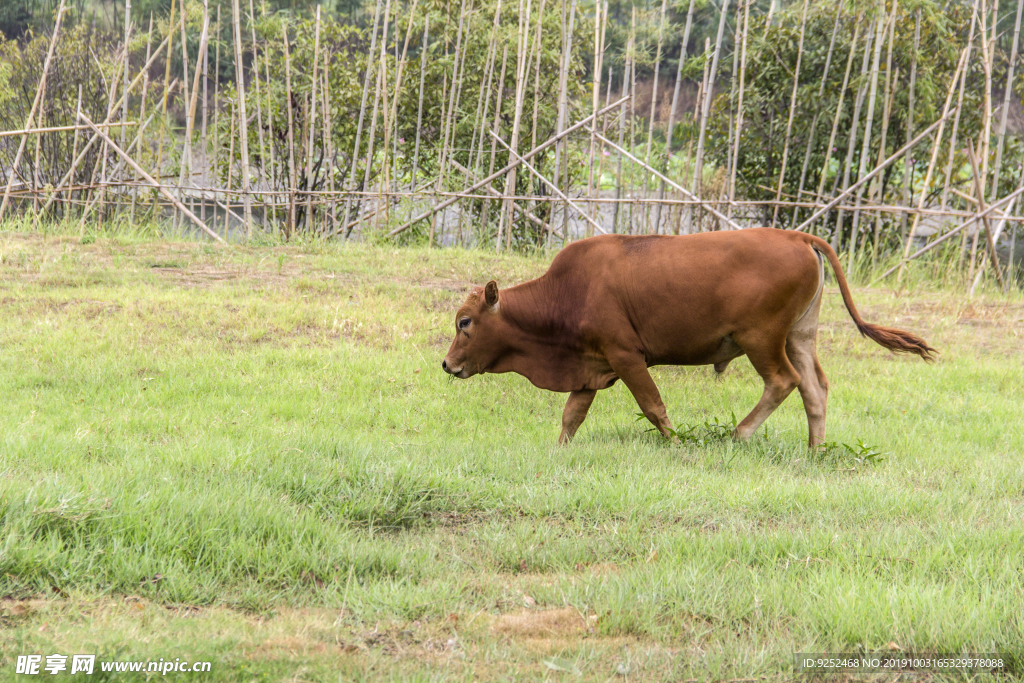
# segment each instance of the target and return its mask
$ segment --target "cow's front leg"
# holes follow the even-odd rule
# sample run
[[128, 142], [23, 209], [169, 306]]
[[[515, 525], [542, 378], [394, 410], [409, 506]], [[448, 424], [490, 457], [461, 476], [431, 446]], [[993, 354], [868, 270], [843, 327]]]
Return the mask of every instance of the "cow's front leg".
[[643, 356], [632, 354], [625, 354], [615, 357], [609, 357], [609, 363], [616, 374], [624, 383], [633, 395], [645, 417], [667, 438], [671, 436], [672, 427], [659, 391], [650, 374]]
[[562, 421], [562, 430], [558, 440], [559, 444], [564, 444], [572, 440], [577, 430], [584, 420], [596, 394], [596, 390], [585, 390], [571, 391], [563, 412]]

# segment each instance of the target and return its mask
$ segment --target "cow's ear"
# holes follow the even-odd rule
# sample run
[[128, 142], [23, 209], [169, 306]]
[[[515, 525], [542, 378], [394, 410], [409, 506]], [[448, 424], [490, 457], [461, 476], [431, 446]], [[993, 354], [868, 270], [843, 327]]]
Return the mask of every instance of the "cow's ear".
[[498, 284], [492, 280], [487, 283], [484, 290], [486, 304], [490, 307], [494, 307], [498, 304], [499, 296]]

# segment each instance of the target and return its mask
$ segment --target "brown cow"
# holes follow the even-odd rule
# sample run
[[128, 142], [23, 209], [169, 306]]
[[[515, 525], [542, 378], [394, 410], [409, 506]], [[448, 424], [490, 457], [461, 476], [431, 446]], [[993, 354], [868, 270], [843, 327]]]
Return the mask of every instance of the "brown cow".
[[721, 373], [732, 359], [746, 354], [764, 382], [764, 393], [752, 412], [736, 426], [735, 438], [748, 439], [794, 389], [799, 388], [809, 423], [809, 446], [824, 442], [828, 382], [816, 355], [816, 336], [824, 282], [824, 257], [829, 261], [847, 309], [861, 334], [894, 352], [911, 353], [930, 361], [935, 351], [922, 339], [907, 332], [866, 323], [859, 316], [836, 254], [825, 240], [803, 233], [765, 228], [678, 236], [599, 236], [575, 242], [560, 252], [542, 277], [501, 291], [493, 280], [471, 292], [456, 315], [456, 336], [441, 366], [459, 379], [486, 372], [518, 372], [539, 388], [570, 393], [563, 415], [560, 442], [570, 441], [585, 418], [596, 392], [622, 379], [646, 416], [664, 436], [670, 436], [671, 422], [648, 368], [655, 365], [712, 365]]

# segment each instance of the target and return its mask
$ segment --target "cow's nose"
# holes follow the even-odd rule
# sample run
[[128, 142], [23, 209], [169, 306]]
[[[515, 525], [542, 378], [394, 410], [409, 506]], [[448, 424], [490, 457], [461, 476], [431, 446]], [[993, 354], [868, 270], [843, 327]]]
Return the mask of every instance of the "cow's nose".
[[442, 368], [446, 373], [448, 370], [448, 368], [446, 360], [442, 360]]

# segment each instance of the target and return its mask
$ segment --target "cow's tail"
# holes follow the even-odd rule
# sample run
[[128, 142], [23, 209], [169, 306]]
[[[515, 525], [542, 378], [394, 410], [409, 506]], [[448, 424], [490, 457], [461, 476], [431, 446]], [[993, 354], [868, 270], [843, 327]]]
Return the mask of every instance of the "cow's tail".
[[854, 304], [848, 284], [836, 253], [827, 242], [813, 235], [805, 235], [808, 244], [828, 260], [835, 276], [845, 305], [858, 330], [861, 334], [893, 352], [917, 355], [928, 362], [935, 359], [936, 350], [929, 346], [925, 340], [911, 333], [899, 329], [881, 326], [865, 322], [860, 316]]

